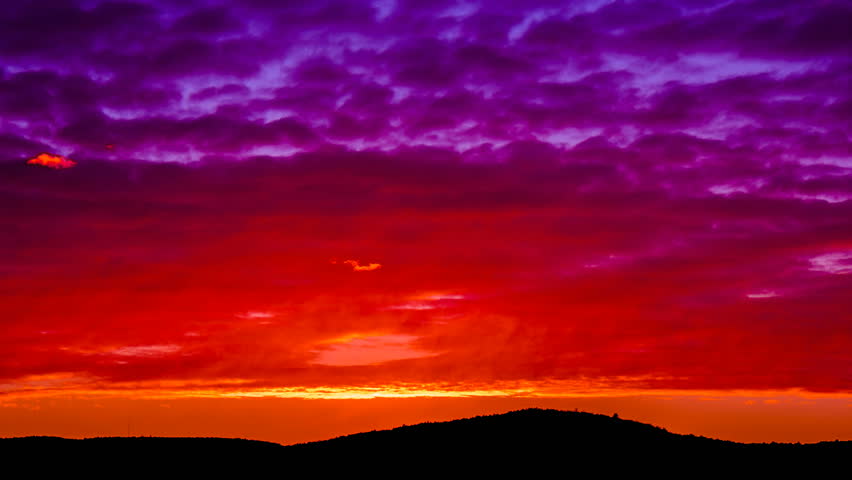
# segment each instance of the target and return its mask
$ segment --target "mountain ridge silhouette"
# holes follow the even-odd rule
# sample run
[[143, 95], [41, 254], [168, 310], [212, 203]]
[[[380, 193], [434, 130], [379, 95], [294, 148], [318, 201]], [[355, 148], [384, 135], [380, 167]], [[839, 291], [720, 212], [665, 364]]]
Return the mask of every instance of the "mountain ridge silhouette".
[[227, 470], [265, 472], [286, 466], [291, 471], [343, 472], [367, 469], [371, 465], [396, 473], [416, 465], [419, 472], [447, 472], [461, 469], [479, 472], [502, 473], [509, 471], [542, 472], [572, 464], [577, 468], [599, 467], [611, 473], [634, 473], [638, 471], [687, 472], [701, 466], [703, 470], [769, 472], [812, 471], [847, 464], [852, 457], [852, 441], [827, 441], [809, 444], [783, 443], [740, 443], [692, 435], [675, 434], [657, 426], [600, 414], [534, 408], [440, 422], [428, 422], [342, 436], [321, 441], [286, 445], [256, 440], [208, 437], [97, 437], [79, 440], [40, 436], [0, 439], [0, 459], [13, 460], [48, 458], [60, 464], [79, 464], [80, 459], [97, 459], [106, 471], [133, 465], [147, 466], [168, 465], [194, 472]]

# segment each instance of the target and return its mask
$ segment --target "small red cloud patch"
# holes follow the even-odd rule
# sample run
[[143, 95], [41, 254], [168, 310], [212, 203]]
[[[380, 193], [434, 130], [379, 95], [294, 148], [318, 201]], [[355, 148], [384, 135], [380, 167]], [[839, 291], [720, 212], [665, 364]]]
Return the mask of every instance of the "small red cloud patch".
[[42, 153], [26, 161], [28, 165], [35, 165], [42, 166], [54, 169], [65, 169], [73, 167], [78, 163], [63, 156], [46, 153]]

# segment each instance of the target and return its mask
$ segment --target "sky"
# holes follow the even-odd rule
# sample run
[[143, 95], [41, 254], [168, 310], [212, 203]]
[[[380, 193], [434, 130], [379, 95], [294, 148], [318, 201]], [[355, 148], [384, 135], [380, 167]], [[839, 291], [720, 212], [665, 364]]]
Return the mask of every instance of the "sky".
[[[847, 1], [606, 1], [285, 0], [108, 2], [97, 0], [38, 0], [0, 9], [0, 414], [0, 435], [211, 434], [301, 442], [404, 421], [441, 419], [539, 405], [625, 413], [682, 431], [745, 441], [852, 439], [852, 56], [852, 7]], [[214, 422], [190, 412], [216, 412]], [[321, 427], [322, 418], [346, 419]]]

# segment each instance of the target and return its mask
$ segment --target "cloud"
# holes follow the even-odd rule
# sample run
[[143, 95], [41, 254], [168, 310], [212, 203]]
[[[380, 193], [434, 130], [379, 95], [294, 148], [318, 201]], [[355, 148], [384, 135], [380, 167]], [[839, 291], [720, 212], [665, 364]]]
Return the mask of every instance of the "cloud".
[[809, 259], [812, 271], [823, 272], [831, 274], [840, 275], [852, 273], [852, 252], [832, 252], [816, 256]]
[[[492, 150], [499, 162], [475, 161], [479, 152], [408, 149], [390, 153], [341, 151], [305, 153], [294, 158], [205, 161], [195, 165], [89, 159], [60, 177], [39, 175], [18, 163], [0, 164], [0, 214], [12, 221], [14, 235], [0, 237], [0, 248], [16, 253], [0, 267], [9, 346], [0, 356], [0, 370], [8, 381], [19, 376], [71, 371], [114, 381], [150, 379], [236, 378], [266, 386], [376, 383], [402, 378], [415, 382], [487, 382], [503, 380], [637, 377], [646, 388], [801, 388], [820, 391], [842, 390], [847, 341], [837, 334], [850, 307], [848, 276], [814, 269], [821, 264], [837, 273], [842, 259], [812, 252], [841, 253], [848, 243], [849, 202], [831, 204], [748, 192], [727, 196], [710, 195], [706, 187], [740, 178], [787, 173], [751, 167], [764, 159], [684, 136], [652, 138], [622, 146], [599, 144], [552, 150], [553, 160], [532, 163], [514, 160], [518, 147]], [[418, 339], [386, 345], [370, 339], [339, 349], [371, 360], [371, 372], [338, 377], [335, 365], [314, 363], [326, 339], [388, 331]], [[350, 267], [371, 267], [353, 259], [341, 268], [317, 268], [331, 252], [354, 252], [395, 266], [381, 275], [345, 276]], [[62, 273], [74, 271], [73, 294], [62, 295], [63, 314], [41, 299], [45, 290], [61, 292], [69, 288]], [[125, 344], [120, 365], [78, 352], [114, 349]], [[408, 349], [443, 354], [419, 357], [415, 365], [381, 360], [413, 354]], [[762, 302], [743, 295], [762, 292], [766, 284], [785, 294]], [[246, 317], [275, 312], [277, 323], [234, 320], [235, 311]], [[714, 166], [696, 176], [673, 166], [691, 164]], [[683, 150], [690, 154], [666, 163], [651, 160]], [[367, 357], [370, 346], [388, 352], [386, 357]], [[392, 309], [388, 306], [422, 305], [433, 310]], [[191, 352], [178, 363], [165, 361], [177, 352]], [[57, 234], [65, 241], [62, 251], [54, 249]], [[749, 355], [758, 344], [764, 356]], [[606, 259], [602, 268], [583, 268]]]
[[145, 345], [127, 346], [116, 348], [107, 352], [112, 355], [126, 357], [157, 358], [178, 352], [183, 348], [179, 345], [173, 344], [163, 344], [159, 345]]
[[[573, 145], [600, 134], [629, 141], [636, 133], [691, 129], [693, 135], [717, 138], [759, 130], [788, 129], [785, 139], [754, 138], [748, 143], [781, 152], [793, 136], [811, 137], [806, 144], [818, 154], [848, 149], [848, 72], [842, 46], [848, 43], [837, 23], [851, 14], [847, 6], [834, 2], [805, 5], [709, 2], [699, 10], [675, 4], [579, 3], [573, 8], [546, 1], [526, 5], [496, 1], [461, 15], [445, 15], [451, 6], [400, 4], [385, 21], [377, 23], [374, 8], [342, 0], [303, 7], [256, 1], [250, 5], [227, 2], [215, 8], [176, 8], [169, 3], [83, 5], [70, 0], [41, 10], [23, 5], [0, 15], [0, 52], [8, 56], [8, 68], [0, 79], [0, 110], [6, 118], [38, 124], [40, 128], [24, 127], [26, 140], [101, 153], [103, 143], [118, 143], [136, 159], [194, 161], [206, 156], [289, 153], [331, 144], [389, 150], [405, 145], [426, 145], [467, 149], [519, 140], [548, 139]], [[518, 25], [526, 25], [522, 37], [511, 40]], [[63, 32], [62, 42], [42, 32]]]
[[366, 265], [362, 265], [356, 260], [346, 260], [341, 263], [350, 265], [355, 272], [369, 271], [373, 271], [378, 269], [382, 267], [382, 265], [377, 263], [370, 263]]
[[413, 298], [420, 300], [433, 301], [462, 300], [466, 298], [465, 295], [452, 293], [436, 292], [430, 292], [417, 295]]
[[389, 306], [388, 309], [395, 310], [426, 311], [451, 306], [454, 301], [466, 299], [464, 295], [448, 293], [434, 292], [430, 292], [409, 296], [410, 301], [403, 303]]
[[764, 290], [760, 291], [746, 294], [747, 297], [751, 299], [756, 299], [773, 298], [779, 296], [775, 291], [769, 290]]
[[435, 353], [417, 349], [413, 344], [417, 340], [416, 336], [401, 334], [389, 334], [385, 335], [369, 335], [346, 339], [345, 341], [330, 343], [324, 345], [319, 349], [317, 357], [312, 363], [319, 365], [336, 366], [353, 366], [372, 365], [395, 361], [416, 359], [435, 355]]
[[[316, 2], [219, 2], [215, 8], [166, 2], [52, 1], [16, 3], [0, 11], [0, 218], [5, 220], [0, 238], [0, 302], [5, 342], [0, 354], [0, 381], [71, 372], [72, 378], [99, 378], [105, 384], [162, 380], [223, 384], [232, 379], [261, 388], [373, 385], [402, 381], [467, 385], [522, 381], [596, 382], [650, 389], [761, 389], [848, 390], [850, 285], [846, 254], [852, 241], [850, 112], [847, 5], [842, 2], [533, 2], [487, 1], [470, 10], [448, 2], [401, 1], [380, 8], [343, 0]], [[369, 348], [404, 357], [414, 350], [442, 355], [356, 365], [317, 364], [324, 340], [351, 337], [340, 343], [340, 357], [369, 358]], [[80, 162], [60, 175], [48, 175], [26, 164], [34, 153], [58, 151]], [[125, 348], [116, 358], [87, 354]]]
[[272, 318], [276, 315], [272, 312], [260, 311], [247, 311], [249, 312], [242, 313], [235, 315], [239, 318], [246, 319], [265, 319]]
[[47, 167], [53, 169], [65, 169], [73, 167], [78, 163], [62, 156], [46, 153], [42, 153], [26, 161], [27, 165], [35, 165]]
[[433, 310], [438, 307], [433, 305], [421, 303], [405, 303], [407, 304], [393, 305], [387, 308], [393, 310], [409, 310], [418, 311], [429, 310]]

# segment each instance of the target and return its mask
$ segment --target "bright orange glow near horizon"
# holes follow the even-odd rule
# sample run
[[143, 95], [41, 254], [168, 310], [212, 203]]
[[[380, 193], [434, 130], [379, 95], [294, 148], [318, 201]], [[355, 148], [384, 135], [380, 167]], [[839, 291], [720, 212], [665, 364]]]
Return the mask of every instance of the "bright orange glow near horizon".
[[444, 421], [534, 407], [586, 411], [608, 415], [618, 413], [621, 418], [657, 425], [675, 433], [692, 434], [740, 442], [814, 442], [852, 439], [852, 419], [848, 414], [849, 398], [818, 398], [780, 392], [777, 396], [719, 395], [634, 395], [599, 397], [549, 398], [503, 397], [498, 396], [347, 399], [285, 398], [269, 397], [219, 398], [214, 397], [136, 398], [129, 396], [101, 396], [73, 395], [8, 399], [0, 402], [0, 437], [51, 435], [75, 438], [102, 436], [210, 436], [254, 439], [286, 444], [314, 441], [355, 433], [432, 421]]
[[852, 439], [852, 398], [844, 394], [818, 394], [801, 391], [706, 391], [613, 389], [610, 382], [507, 382], [497, 385], [407, 384], [348, 387], [331, 386], [275, 388], [254, 387], [250, 381], [234, 379], [205, 382], [154, 381], [119, 384], [88, 383], [88, 389], [75, 388], [83, 379], [67, 375], [47, 375], [28, 379], [25, 388], [0, 396], [0, 437], [52, 435], [74, 438], [98, 436], [212, 436], [256, 439], [286, 444], [315, 441], [359, 432], [424, 422], [443, 421], [533, 407], [588, 411], [653, 424], [673, 432], [741, 442], [812, 442]]

